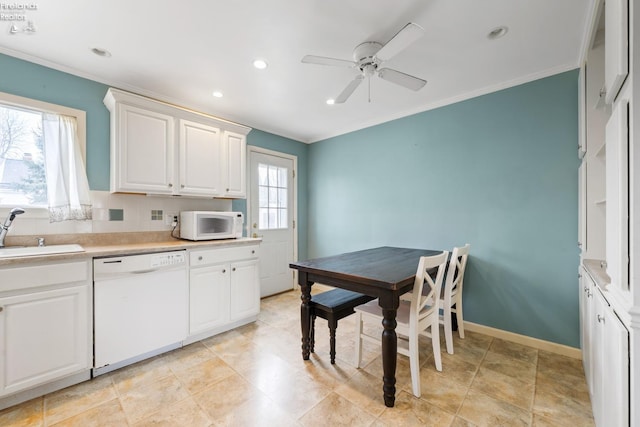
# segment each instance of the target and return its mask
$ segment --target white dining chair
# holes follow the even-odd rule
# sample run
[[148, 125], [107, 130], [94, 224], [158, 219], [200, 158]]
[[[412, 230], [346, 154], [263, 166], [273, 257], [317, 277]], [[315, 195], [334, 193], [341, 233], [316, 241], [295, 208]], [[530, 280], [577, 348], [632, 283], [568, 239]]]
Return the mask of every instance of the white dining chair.
[[442, 315], [440, 322], [444, 325], [444, 331], [447, 351], [450, 355], [454, 353], [453, 346], [452, 317], [452, 313], [456, 314], [457, 325], [460, 338], [464, 338], [464, 330], [462, 300], [462, 295], [464, 275], [470, 247], [470, 243], [462, 247], [454, 247], [447, 270], [442, 294], [440, 304]]
[[[410, 361], [413, 394], [418, 398], [421, 393], [420, 385], [419, 360], [419, 335], [431, 337], [436, 370], [442, 371], [439, 334], [439, 305], [441, 289], [448, 256], [448, 250], [438, 255], [420, 258], [412, 291], [402, 296], [396, 317], [397, 325], [395, 330], [398, 336], [398, 353], [408, 356]], [[383, 318], [381, 309], [377, 299], [356, 307], [356, 331], [355, 364], [359, 368], [362, 362], [362, 345], [364, 340], [381, 343], [381, 336], [374, 336], [366, 334], [363, 327], [363, 321], [368, 320], [377, 321], [379, 325]], [[430, 275], [436, 267], [435, 280]], [[408, 348], [404, 347], [408, 340]]]

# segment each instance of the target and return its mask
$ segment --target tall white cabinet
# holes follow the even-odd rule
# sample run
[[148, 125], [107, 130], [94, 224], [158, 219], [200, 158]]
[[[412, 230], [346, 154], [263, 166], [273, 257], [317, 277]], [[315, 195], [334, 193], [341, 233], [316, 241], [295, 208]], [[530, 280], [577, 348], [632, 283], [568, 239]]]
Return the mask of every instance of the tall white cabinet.
[[246, 198], [246, 136], [251, 129], [244, 126], [123, 91], [110, 88], [103, 101], [111, 113], [111, 175], [110, 192], [118, 192], [201, 197]]
[[579, 242], [582, 265], [580, 285], [581, 340], [585, 372], [591, 396], [594, 417], [597, 426], [640, 426], [640, 347], [640, 284], [635, 274], [640, 262], [636, 249], [640, 243], [640, 234], [634, 225], [637, 221], [640, 197], [640, 178], [634, 171], [640, 163], [640, 157], [635, 147], [635, 131], [639, 122], [635, 106], [640, 94], [639, 85], [634, 85], [634, 73], [640, 63], [640, 38], [633, 29], [640, 24], [640, 10], [634, 0], [596, 0], [593, 9], [590, 42], [585, 50], [580, 82], [580, 140], [579, 155], [582, 161], [579, 171]]

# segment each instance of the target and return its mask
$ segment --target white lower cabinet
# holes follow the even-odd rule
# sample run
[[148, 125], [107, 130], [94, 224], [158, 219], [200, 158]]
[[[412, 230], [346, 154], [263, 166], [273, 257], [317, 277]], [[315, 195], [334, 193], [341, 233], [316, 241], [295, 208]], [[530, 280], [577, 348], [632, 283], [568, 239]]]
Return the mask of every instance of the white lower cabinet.
[[231, 264], [230, 303], [231, 308], [230, 313], [230, 319], [233, 321], [257, 315], [260, 310], [260, 291], [258, 269], [258, 262], [255, 258], [254, 260], [240, 261]]
[[[92, 347], [90, 338], [92, 329], [91, 323], [90, 266], [88, 261], [41, 265], [31, 265], [0, 270], [0, 355], [0, 397], [47, 383], [91, 368]], [[9, 289], [11, 283], [17, 285]]]
[[258, 262], [258, 245], [252, 245], [239, 247], [199, 250], [190, 251], [190, 318], [189, 333], [191, 342], [255, 320], [260, 310]]
[[220, 264], [211, 266], [194, 269], [190, 273], [190, 318], [189, 331], [191, 335], [219, 327], [227, 323], [229, 319], [230, 307], [229, 303], [230, 295], [230, 274], [228, 274], [229, 265], [225, 264]]
[[582, 277], [581, 317], [583, 358], [585, 373], [590, 392], [593, 414], [596, 426], [616, 427], [629, 425], [629, 335], [627, 330], [607, 301], [600, 289], [592, 279], [590, 275], [583, 272]]

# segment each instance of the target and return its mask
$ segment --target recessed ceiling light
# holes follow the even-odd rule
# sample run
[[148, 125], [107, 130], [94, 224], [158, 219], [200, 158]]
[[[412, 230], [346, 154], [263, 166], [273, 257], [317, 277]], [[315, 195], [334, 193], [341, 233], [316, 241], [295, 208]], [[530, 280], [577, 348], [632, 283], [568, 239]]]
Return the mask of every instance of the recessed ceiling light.
[[334, 105], [335, 104], [335, 100], [333, 99], [327, 99], [326, 102], [326, 104], [330, 105]]
[[261, 70], [266, 69], [268, 65], [266, 61], [262, 59], [255, 59], [253, 62], [254, 67]]
[[108, 50], [100, 48], [95, 47], [90, 50], [95, 54], [95, 55], [103, 57], [111, 57], [111, 53]]
[[487, 35], [488, 38], [494, 40], [503, 37], [508, 31], [508, 27], [504, 26], [499, 26], [490, 31]]
[[212, 94], [213, 96], [217, 98], [221, 98], [223, 97], [223, 93], [219, 91], [214, 91]]

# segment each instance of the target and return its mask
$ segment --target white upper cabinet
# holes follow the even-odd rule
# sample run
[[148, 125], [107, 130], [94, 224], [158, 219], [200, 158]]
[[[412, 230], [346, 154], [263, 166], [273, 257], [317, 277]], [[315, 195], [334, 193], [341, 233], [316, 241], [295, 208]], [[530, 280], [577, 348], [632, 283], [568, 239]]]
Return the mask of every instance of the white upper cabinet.
[[606, 250], [607, 272], [611, 279], [611, 284], [618, 289], [629, 290], [629, 202], [628, 198], [629, 188], [629, 151], [628, 102], [621, 101], [616, 103], [606, 128], [606, 195], [607, 199], [606, 208]]
[[[226, 197], [241, 198], [246, 198], [246, 138], [244, 135], [232, 132], [225, 132], [223, 147], [224, 152], [223, 156], [226, 160], [225, 164], [226, 168], [223, 169], [223, 176], [224, 192]], [[232, 165], [240, 165], [240, 167], [232, 167]]]
[[606, 54], [605, 63], [605, 74], [606, 102], [610, 103], [614, 101], [628, 74], [629, 66], [629, 58], [628, 54], [629, 44], [628, 9], [628, 0], [606, 0], [605, 5], [605, 50]]
[[221, 183], [222, 146], [219, 128], [214, 127], [199, 123], [180, 119], [180, 138], [179, 142], [180, 150], [179, 160], [180, 164], [180, 193], [186, 195], [202, 195], [206, 196], [222, 194]]
[[116, 108], [116, 121], [120, 124], [111, 130], [116, 134], [116, 145], [112, 149], [111, 178], [111, 190], [168, 194], [173, 193], [174, 131], [174, 118], [168, 115], [120, 103]]
[[208, 197], [246, 198], [246, 134], [251, 130], [247, 127], [130, 93], [110, 88], [103, 101], [111, 113], [111, 192], [121, 192]]

